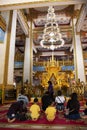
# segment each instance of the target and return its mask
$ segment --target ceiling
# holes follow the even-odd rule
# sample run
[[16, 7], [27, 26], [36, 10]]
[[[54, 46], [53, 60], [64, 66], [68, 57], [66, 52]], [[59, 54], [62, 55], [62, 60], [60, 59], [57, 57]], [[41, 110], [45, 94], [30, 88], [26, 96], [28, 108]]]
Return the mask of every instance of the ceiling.
[[[73, 18], [77, 20], [78, 20], [81, 12], [82, 6], [81, 4], [77, 5], [54, 6], [56, 17], [56, 19], [58, 23], [63, 40], [64, 38], [65, 43], [63, 47], [55, 49], [54, 51], [54, 55], [57, 60], [73, 60], [73, 37], [74, 37], [73, 33], [73, 29], [72, 20]], [[48, 7], [38, 7], [36, 8], [24, 9], [22, 10], [29, 23], [30, 18], [32, 18], [33, 24], [33, 43], [35, 47], [36, 51], [33, 51], [33, 58], [34, 60], [38, 59], [38, 61], [49, 60], [49, 59], [52, 55], [52, 51], [48, 49], [44, 48], [41, 47], [40, 42], [42, 38], [43, 32], [44, 27], [46, 22], [47, 14]], [[17, 22], [16, 45], [16, 53], [18, 52], [23, 55], [24, 55], [25, 40], [25, 36], [24, 31], [23, 31], [19, 22]], [[81, 23], [81, 28], [80, 33], [82, 46], [85, 53], [87, 50], [87, 13], [84, 19], [84, 22]]]

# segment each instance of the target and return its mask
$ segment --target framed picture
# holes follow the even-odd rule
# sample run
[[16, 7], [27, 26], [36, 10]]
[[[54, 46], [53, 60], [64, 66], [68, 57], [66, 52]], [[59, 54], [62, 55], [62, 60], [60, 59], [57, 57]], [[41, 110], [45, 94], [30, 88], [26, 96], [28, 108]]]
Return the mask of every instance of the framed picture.
[[5, 32], [1, 29], [3, 28], [0, 28], [0, 43], [3, 43], [4, 41]]

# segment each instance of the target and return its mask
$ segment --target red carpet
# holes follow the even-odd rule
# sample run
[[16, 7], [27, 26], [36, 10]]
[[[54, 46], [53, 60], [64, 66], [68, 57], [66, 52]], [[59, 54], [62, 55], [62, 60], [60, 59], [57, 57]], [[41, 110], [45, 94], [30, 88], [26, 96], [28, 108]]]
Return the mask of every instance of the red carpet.
[[[32, 124], [50, 124], [51, 125], [52, 124], [59, 125], [57, 124], [62, 125], [87, 125], [83, 120], [73, 121], [75, 120], [68, 120], [63, 117], [59, 118], [61, 117], [56, 116], [55, 120], [51, 122], [47, 121], [45, 117], [42, 118], [37, 120], [37, 121], [28, 120], [26, 121], [16, 121], [13, 123], [19, 123]], [[0, 118], [0, 123], [3, 122], [3, 123], [7, 123], [7, 122], [6, 118], [2, 118], [1, 120]]]
[[[26, 129], [21, 129], [17, 128], [19, 129], [11, 128], [1, 128], [1, 130], [24, 130]], [[27, 130], [37, 130], [35, 129], [30, 129], [30, 128]], [[40, 130], [40, 129], [39, 128], [39, 130]], [[42, 130], [42, 129], [41, 128], [41, 130]]]
[[[1, 128], [1, 130], [24, 130], [26, 129], [21, 129], [17, 128], [19, 129], [11, 128]], [[35, 130], [37, 129], [33, 129], [31, 130]], [[28, 130], [30, 130], [29, 128]], [[40, 129], [39, 128], [39, 130], [40, 130]], [[41, 128], [41, 130], [42, 130], [42, 129]]]
[[[12, 123], [9, 123], [12, 124], [17, 124], [15, 125], [19, 124], [22, 125], [20, 124], [27, 125], [27, 124], [29, 125], [33, 124], [31, 125], [41, 125], [39, 124], [44, 125], [51, 125], [49, 126], [56, 125], [61, 125], [61, 126], [65, 125], [69, 126], [67, 125], [71, 126], [69, 125], [75, 126], [73, 125], [79, 126], [83, 126], [87, 127], [87, 122], [85, 122], [85, 121], [81, 119], [82, 120], [72, 121], [74, 120], [69, 120], [65, 119], [63, 115], [61, 116], [58, 115], [60, 114], [56, 114], [56, 116], [55, 120], [51, 122], [47, 121], [44, 114], [41, 115], [43, 116], [39, 117], [41, 118], [36, 121], [29, 120], [23, 121], [16, 121]], [[6, 123], [7, 124], [8, 123], [9, 124], [7, 121], [6, 116], [7, 111], [9, 107], [9, 104], [7, 105], [0, 106], [0, 125], [2, 123]], [[15, 130], [13, 129], [18, 130], [22, 130], [19, 128], [20, 129], [13, 128], [9, 129], [11, 128], [2, 128], [2, 130], [13, 130], [11, 129]]]

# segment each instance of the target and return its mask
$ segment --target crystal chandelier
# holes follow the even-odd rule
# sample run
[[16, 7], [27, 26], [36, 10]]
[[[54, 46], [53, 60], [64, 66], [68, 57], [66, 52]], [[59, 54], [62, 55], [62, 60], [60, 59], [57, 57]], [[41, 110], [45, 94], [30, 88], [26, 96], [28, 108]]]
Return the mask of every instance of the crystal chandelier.
[[45, 48], [53, 50], [57, 48], [59, 48], [63, 46], [64, 44], [64, 40], [62, 38], [62, 34], [61, 36], [60, 30], [58, 26], [58, 23], [57, 23], [54, 11], [54, 9], [51, 5], [48, 9], [47, 19], [44, 30], [43, 36], [41, 42], [40, 40], [40, 45]]

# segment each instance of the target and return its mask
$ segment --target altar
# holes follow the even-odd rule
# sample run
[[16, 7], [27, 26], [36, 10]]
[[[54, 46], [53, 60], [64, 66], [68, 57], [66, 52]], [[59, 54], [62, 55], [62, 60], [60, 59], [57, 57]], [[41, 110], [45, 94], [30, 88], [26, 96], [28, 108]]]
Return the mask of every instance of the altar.
[[74, 78], [74, 75], [72, 71], [62, 71], [61, 66], [60, 67], [58, 61], [55, 60], [53, 54], [52, 57], [47, 63], [45, 63], [44, 67], [45, 65], [45, 69], [46, 71], [42, 73], [41, 80], [41, 84], [46, 90], [48, 86], [48, 83], [46, 83], [50, 80], [52, 83], [55, 91], [55, 89], [60, 89], [65, 86], [65, 87], [69, 87], [70, 85], [70, 78]]
[[[63, 64], [59, 64], [61, 63], [57, 60], [55, 58], [52, 52], [52, 55], [49, 60], [43, 62], [43, 64], [36, 64], [36, 65], [33, 72], [33, 86], [30, 87], [32, 88], [28, 87], [30, 88], [29, 93], [29, 95], [37, 97], [40, 96], [38, 97], [42, 96], [42, 95], [44, 91], [44, 90], [48, 90], [48, 81], [51, 81], [53, 85], [53, 88], [56, 95], [57, 91], [57, 90], [61, 89], [63, 93], [63, 94], [67, 96], [67, 94], [69, 95], [70, 93], [68, 91], [72, 92], [71, 91], [71, 83], [72, 85], [71, 81], [75, 78], [75, 76], [72, 69], [68, 69], [64, 70], [63, 68], [64, 66]], [[67, 66], [64, 67], [68, 68], [68, 64]], [[69, 66], [70, 68], [73, 66]], [[32, 89], [32, 93], [30, 92]]]

